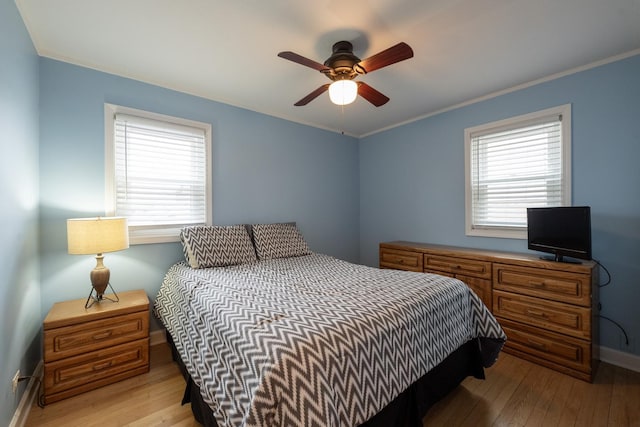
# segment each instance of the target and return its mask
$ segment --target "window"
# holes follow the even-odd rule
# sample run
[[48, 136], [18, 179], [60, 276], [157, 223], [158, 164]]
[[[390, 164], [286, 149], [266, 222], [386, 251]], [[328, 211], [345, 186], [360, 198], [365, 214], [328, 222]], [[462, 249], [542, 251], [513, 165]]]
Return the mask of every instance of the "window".
[[106, 155], [106, 214], [128, 217], [130, 240], [132, 244], [178, 241], [180, 227], [191, 225], [212, 224], [211, 185], [211, 125], [127, 108], [105, 103]]
[[474, 236], [525, 238], [527, 225], [526, 208], [570, 205], [571, 184], [570, 179], [571, 105], [562, 106], [483, 125], [465, 129], [466, 211], [466, 234]]

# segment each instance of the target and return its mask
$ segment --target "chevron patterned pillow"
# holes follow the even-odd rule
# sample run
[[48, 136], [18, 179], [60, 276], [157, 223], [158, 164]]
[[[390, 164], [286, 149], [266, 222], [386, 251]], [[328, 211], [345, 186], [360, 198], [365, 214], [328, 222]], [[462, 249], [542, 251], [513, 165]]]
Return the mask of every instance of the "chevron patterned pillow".
[[312, 254], [304, 238], [298, 229], [295, 223], [277, 223], [275, 224], [256, 224], [252, 225], [253, 237], [258, 259], [263, 260], [277, 258], [282, 258], [299, 256]]
[[192, 268], [202, 268], [226, 266], [252, 262], [257, 260], [255, 251], [248, 233], [244, 225], [233, 225], [231, 226], [198, 226], [186, 227], [181, 230], [180, 237], [183, 247], [185, 259]]

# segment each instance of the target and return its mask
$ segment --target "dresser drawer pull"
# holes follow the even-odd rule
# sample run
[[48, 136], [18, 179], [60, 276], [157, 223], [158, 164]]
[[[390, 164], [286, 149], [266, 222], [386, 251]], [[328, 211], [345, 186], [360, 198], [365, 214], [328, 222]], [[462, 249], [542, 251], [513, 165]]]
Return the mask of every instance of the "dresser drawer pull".
[[452, 265], [452, 268], [456, 270], [470, 271], [475, 272], [483, 273], [485, 270], [485, 268], [481, 266], [470, 266]]
[[93, 335], [93, 340], [98, 341], [98, 340], [102, 340], [110, 337], [111, 336], [113, 331], [111, 330], [109, 330], [107, 331]]
[[546, 351], [547, 349], [545, 344], [534, 341], [530, 339], [527, 339], [528, 343], [532, 346], [540, 349]]
[[397, 259], [397, 262], [400, 264], [404, 264], [404, 260], [400, 258], [401, 259]]
[[103, 363], [95, 365], [91, 368], [95, 371], [103, 370], [112, 366], [112, 361], [108, 361]]
[[539, 288], [544, 288], [546, 287], [546, 283], [543, 281], [530, 281], [529, 284], [534, 287]]
[[537, 317], [546, 318], [547, 316], [544, 312], [536, 311], [528, 309], [526, 311], [527, 315]]

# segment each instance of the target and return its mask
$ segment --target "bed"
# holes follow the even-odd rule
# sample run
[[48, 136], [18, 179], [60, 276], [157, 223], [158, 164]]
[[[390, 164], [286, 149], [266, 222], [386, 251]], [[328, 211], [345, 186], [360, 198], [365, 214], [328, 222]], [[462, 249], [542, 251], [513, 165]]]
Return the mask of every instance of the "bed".
[[429, 405], [447, 393], [468, 375], [483, 378], [483, 369], [494, 363], [506, 338], [500, 326], [476, 295], [463, 283], [455, 279], [436, 275], [377, 269], [350, 263], [325, 255], [311, 252], [294, 223], [282, 224], [261, 224], [246, 226], [208, 227], [189, 227], [180, 233], [186, 259], [171, 267], [165, 276], [154, 305], [154, 312], [167, 329], [168, 338], [187, 380], [184, 400], [191, 401], [196, 418], [207, 426], [329, 426], [418, 425]]

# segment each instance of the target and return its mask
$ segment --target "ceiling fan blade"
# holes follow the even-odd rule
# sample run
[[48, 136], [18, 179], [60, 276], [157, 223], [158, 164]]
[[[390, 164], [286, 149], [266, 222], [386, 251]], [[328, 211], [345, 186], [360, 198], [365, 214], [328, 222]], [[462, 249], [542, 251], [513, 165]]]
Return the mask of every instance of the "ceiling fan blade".
[[359, 81], [358, 84], [358, 94], [375, 106], [379, 107], [385, 104], [389, 101], [389, 98], [367, 84]]
[[300, 100], [293, 105], [296, 106], [303, 106], [307, 104], [314, 99], [326, 91], [327, 91], [330, 84], [326, 84], [321, 86]]
[[413, 57], [413, 51], [409, 45], [403, 42], [402, 42], [361, 61], [353, 67], [355, 71], [361, 74], [365, 74], [387, 66]]
[[280, 57], [294, 62], [314, 69], [320, 71], [328, 71], [331, 69], [326, 66], [317, 62], [312, 60], [290, 51], [285, 51], [278, 53], [279, 58]]

